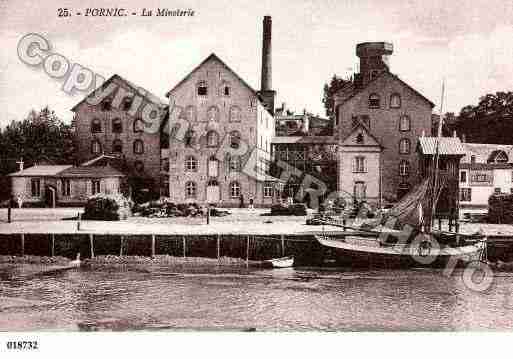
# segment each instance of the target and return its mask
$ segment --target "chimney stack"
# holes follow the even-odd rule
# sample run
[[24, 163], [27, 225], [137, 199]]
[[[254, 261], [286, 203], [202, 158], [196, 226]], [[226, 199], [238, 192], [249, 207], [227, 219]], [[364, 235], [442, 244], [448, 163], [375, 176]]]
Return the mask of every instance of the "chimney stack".
[[264, 16], [263, 23], [262, 57], [261, 82], [261, 88], [259, 93], [262, 101], [270, 113], [274, 115], [274, 102], [276, 93], [272, 89], [272, 21], [271, 16]]

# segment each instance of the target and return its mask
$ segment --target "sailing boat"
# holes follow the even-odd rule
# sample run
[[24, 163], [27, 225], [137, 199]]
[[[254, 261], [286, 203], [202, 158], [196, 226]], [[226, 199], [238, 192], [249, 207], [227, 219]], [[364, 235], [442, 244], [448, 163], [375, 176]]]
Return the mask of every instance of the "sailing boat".
[[[332, 250], [339, 265], [347, 265], [353, 267], [379, 267], [383, 268], [412, 267], [438, 267], [462, 265], [470, 262], [484, 260], [486, 255], [486, 237], [480, 233], [473, 235], [467, 235], [449, 232], [435, 231], [432, 226], [437, 203], [443, 189], [449, 180], [448, 175], [439, 173], [439, 147], [442, 140], [442, 133], [441, 129], [443, 118], [441, 114], [436, 141], [436, 150], [433, 157], [432, 170], [424, 180], [405, 196], [384, 216], [376, 221], [373, 226], [355, 228], [328, 222], [323, 223], [332, 226], [343, 227], [345, 231], [314, 234], [317, 241], [323, 246]], [[444, 88], [442, 86], [442, 100], [440, 110], [442, 114]]]

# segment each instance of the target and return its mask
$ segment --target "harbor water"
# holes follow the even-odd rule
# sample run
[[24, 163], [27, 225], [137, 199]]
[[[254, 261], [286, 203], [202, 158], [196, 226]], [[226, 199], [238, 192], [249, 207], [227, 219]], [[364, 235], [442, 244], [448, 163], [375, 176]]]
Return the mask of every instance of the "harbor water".
[[3, 265], [0, 270], [0, 331], [52, 330], [56, 331], [127, 330], [191, 330], [290, 331], [319, 330], [323, 331], [470, 330], [504, 330], [513, 328], [513, 273], [496, 273], [493, 285], [486, 292], [476, 292], [467, 288], [461, 278], [461, 270], [445, 277], [439, 270], [421, 269], [390, 271], [349, 271], [340, 269], [294, 268], [267, 270], [238, 268], [196, 268], [192, 271], [173, 267], [91, 269], [83, 268], [40, 276], [24, 277], [22, 265], [10, 266]]

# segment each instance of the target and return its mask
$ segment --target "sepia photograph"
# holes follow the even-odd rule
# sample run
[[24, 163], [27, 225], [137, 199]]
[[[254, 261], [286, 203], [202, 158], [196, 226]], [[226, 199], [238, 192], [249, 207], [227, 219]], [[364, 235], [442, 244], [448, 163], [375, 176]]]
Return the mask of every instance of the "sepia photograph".
[[0, 295], [0, 353], [39, 352], [57, 335], [73, 335], [68, 352], [87, 345], [84, 340], [140, 343], [172, 341], [183, 335], [195, 344], [204, 333], [218, 335], [228, 342], [242, 337], [241, 352], [261, 333], [276, 344], [285, 332], [295, 334], [297, 345], [322, 333], [336, 333], [338, 340], [362, 340], [369, 333], [413, 335], [422, 347], [429, 335], [511, 332], [513, 320], [513, 3], [503, 0], [477, 1], [323, 0], [253, 1], [75, 0], [0, 0]]

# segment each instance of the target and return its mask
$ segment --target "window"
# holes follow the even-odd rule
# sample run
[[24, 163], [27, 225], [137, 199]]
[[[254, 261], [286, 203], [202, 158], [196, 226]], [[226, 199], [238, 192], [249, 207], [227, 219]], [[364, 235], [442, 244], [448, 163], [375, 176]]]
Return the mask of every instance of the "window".
[[501, 188], [494, 188], [494, 194], [501, 194]]
[[137, 139], [137, 140], [134, 141], [133, 146], [133, 152], [136, 154], [143, 154], [144, 152], [144, 144], [142, 140]]
[[238, 149], [240, 145], [241, 136], [239, 131], [232, 131], [230, 134], [230, 147], [234, 149]]
[[476, 163], [476, 156], [475, 155], [471, 155], [471, 162], [472, 164]]
[[40, 197], [41, 195], [41, 183], [40, 179], [36, 178], [32, 178], [34, 179], [31, 179], [31, 193], [32, 197]]
[[124, 111], [129, 111], [131, 107], [133, 100], [132, 98], [125, 98], [123, 101], [123, 105], [122, 107]]
[[97, 194], [101, 192], [100, 180], [92, 180], [91, 183], [91, 192], [93, 195]]
[[472, 189], [473, 188], [461, 188], [460, 191], [460, 201], [469, 202], [471, 201]]
[[198, 83], [197, 92], [198, 95], [201, 96], [207, 96], [208, 92], [208, 90], [207, 83], [204, 81], [202, 81]]
[[359, 144], [363, 144], [364, 142], [364, 138], [363, 133], [362, 135], [361, 133], [357, 135], [356, 138], [356, 143]]
[[217, 147], [219, 143], [219, 136], [216, 131], [209, 131], [206, 136], [207, 146], [210, 147]]
[[236, 172], [240, 171], [241, 165], [241, 161], [239, 156], [231, 156], [229, 160], [229, 171], [232, 172]]
[[272, 198], [274, 194], [272, 182], [264, 182], [263, 190], [263, 194], [264, 198]]
[[216, 121], [216, 123], [219, 119], [219, 110], [216, 106], [212, 106], [208, 109], [207, 114], [207, 121]]
[[371, 94], [369, 97], [369, 108], [374, 109], [379, 109], [380, 107], [380, 96], [377, 94]]
[[196, 183], [192, 182], [187, 182], [185, 185], [185, 192], [186, 198], [196, 198], [197, 192], [197, 188]]
[[198, 163], [195, 157], [191, 156], [187, 156], [185, 160], [185, 170], [189, 172], [193, 172], [197, 171]]
[[92, 120], [91, 125], [91, 132], [94, 133], [100, 133], [102, 130], [102, 128], [100, 119], [96, 118]]
[[62, 179], [61, 182], [61, 192], [63, 197], [69, 197], [71, 194], [71, 183], [70, 179]]
[[91, 146], [91, 150], [92, 154], [97, 154], [101, 153], [101, 143], [97, 140], [93, 140]]
[[223, 92], [224, 96], [230, 96], [230, 87], [228, 86], [224, 86]]
[[467, 172], [465, 171], [461, 171], [460, 174], [460, 183], [466, 183], [467, 181]]
[[122, 124], [121, 119], [118, 118], [114, 118], [112, 122], [112, 132], [115, 133], [121, 133], [122, 131]]
[[237, 106], [231, 106], [230, 109], [229, 118], [230, 122], [238, 122], [242, 119], [240, 117], [241, 115], [241, 111], [239, 107]]
[[365, 163], [365, 157], [361, 156], [358, 156], [354, 158], [354, 163], [353, 172], [358, 173], [362, 173], [366, 172]]
[[402, 154], [409, 154], [410, 152], [410, 140], [406, 138], [404, 138], [400, 140], [399, 145], [399, 153]]
[[168, 158], [162, 158], [161, 161], [161, 171], [164, 172], [169, 172], [170, 168], [170, 162]]
[[139, 161], [135, 161], [134, 166], [136, 171], [139, 172], [143, 172], [144, 170], [144, 163], [142, 161], [138, 160]]
[[240, 196], [240, 185], [238, 182], [234, 181], [235, 182], [231, 182], [229, 187], [230, 189], [230, 196], [233, 198], [239, 198]]
[[409, 174], [409, 162], [404, 160], [400, 162], [399, 168], [399, 172], [400, 176], [408, 176]]
[[134, 133], [138, 133], [143, 132], [145, 125], [142, 119], [136, 119], [133, 124], [133, 131]]
[[406, 131], [410, 131], [411, 127], [411, 121], [409, 116], [405, 115], [404, 115], [400, 117], [399, 124], [399, 130], [403, 132]]
[[379, 72], [378, 70], [372, 70], [370, 73], [370, 79], [372, 80], [376, 78], [377, 76], [378, 78]]
[[390, 96], [390, 108], [400, 108], [401, 106], [401, 98], [399, 94], [397, 93], [395, 93]]
[[113, 141], [112, 150], [112, 152], [117, 153], [121, 153], [123, 148], [122, 141], [118, 139], [117, 139]]
[[106, 101], [102, 102], [102, 107], [101, 105], [102, 111], [110, 111], [111, 109], [111, 100], [104, 100]]

